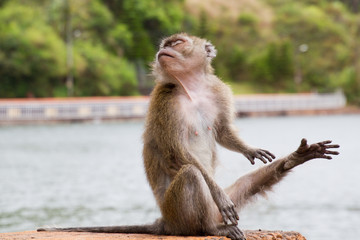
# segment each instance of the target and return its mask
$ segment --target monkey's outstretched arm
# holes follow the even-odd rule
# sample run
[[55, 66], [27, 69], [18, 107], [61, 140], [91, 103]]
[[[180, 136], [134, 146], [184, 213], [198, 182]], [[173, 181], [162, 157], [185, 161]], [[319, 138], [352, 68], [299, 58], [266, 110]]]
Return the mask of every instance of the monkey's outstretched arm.
[[249, 202], [258, 194], [264, 195], [267, 191], [271, 190], [274, 185], [278, 183], [289, 173], [291, 169], [310, 160], [319, 158], [322, 159], [332, 159], [332, 155], [338, 155], [339, 152], [330, 150], [335, 148], [339, 148], [339, 145], [335, 144], [331, 144], [330, 140], [308, 145], [306, 139], [302, 139], [300, 145], [297, 150], [285, 157], [279, 159], [270, 164], [267, 165], [239, 178], [233, 185], [225, 189], [226, 193], [230, 196], [233, 201], [239, 208], [244, 206], [248, 202]]
[[255, 164], [254, 158], [255, 159], [256, 158], [260, 159], [263, 163], [272, 162], [273, 159], [275, 159], [275, 155], [266, 150], [257, 148], [250, 147], [239, 138], [236, 131], [232, 125], [230, 124], [225, 125], [225, 124], [218, 128], [217, 131], [217, 137], [216, 139], [218, 143], [227, 148], [230, 150], [238, 152], [243, 154], [251, 163], [251, 164]]

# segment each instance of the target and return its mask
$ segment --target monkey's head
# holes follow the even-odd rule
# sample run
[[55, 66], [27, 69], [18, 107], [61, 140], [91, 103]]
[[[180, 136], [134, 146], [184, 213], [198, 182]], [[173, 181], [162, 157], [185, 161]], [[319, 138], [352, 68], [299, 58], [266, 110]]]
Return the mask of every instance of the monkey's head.
[[158, 77], [157, 80], [168, 79], [168, 76], [175, 76], [180, 77], [188, 73], [197, 74], [212, 74], [213, 70], [211, 63], [212, 59], [216, 56], [216, 48], [207, 40], [181, 33], [182, 34], [175, 34], [164, 39], [161, 43], [154, 62], [153, 63], [153, 74]]

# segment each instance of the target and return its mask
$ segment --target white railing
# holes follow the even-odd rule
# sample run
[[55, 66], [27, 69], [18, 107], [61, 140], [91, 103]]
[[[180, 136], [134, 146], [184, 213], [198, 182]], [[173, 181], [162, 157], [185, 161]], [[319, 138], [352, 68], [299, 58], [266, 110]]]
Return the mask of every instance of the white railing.
[[255, 95], [251, 95], [237, 96], [235, 99], [235, 107], [237, 112], [250, 112], [272, 112], [285, 111], [308, 110], [319, 110], [336, 109], [340, 108], [345, 107], [346, 103], [346, 99], [343, 93], [340, 90], [339, 92], [323, 94], [314, 93], [300, 94], [273, 94]]
[[[149, 97], [131, 97], [127, 98], [121, 97], [99, 98], [93, 98], [50, 99], [28, 99], [0, 100], [0, 123], [17, 122], [52, 121], [82, 120], [143, 118], [147, 112]], [[325, 94], [309, 93], [311, 94], [275, 94], [249, 95], [239, 96], [235, 97], [235, 108], [238, 113], [272, 112], [302, 110], [319, 110], [336, 109], [344, 107], [346, 104], [345, 96], [340, 92]]]
[[4, 100], [0, 101], [0, 122], [17, 121], [51, 121], [74, 120], [85, 120], [108, 119], [116, 119], [141, 118], [145, 116], [148, 105], [148, 98], [121, 98], [94, 98], [64, 99], [50, 99], [28, 100]]

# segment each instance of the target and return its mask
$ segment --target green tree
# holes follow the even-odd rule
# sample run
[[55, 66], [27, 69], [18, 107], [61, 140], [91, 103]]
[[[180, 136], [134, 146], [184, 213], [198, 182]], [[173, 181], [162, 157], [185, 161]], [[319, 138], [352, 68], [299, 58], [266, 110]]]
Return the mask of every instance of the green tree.
[[274, 42], [270, 43], [262, 54], [252, 60], [251, 63], [252, 76], [255, 81], [261, 84], [266, 84], [264, 85], [275, 87], [276, 90], [283, 90], [287, 88], [287, 83], [293, 79], [294, 71], [293, 48], [289, 41], [285, 40], [284, 41]]
[[78, 68], [75, 74], [75, 94], [78, 96], [100, 96], [109, 95], [113, 96], [120, 95], [124, 96], [137, 94], [137, 87], [134, 68], [129, 62], [122, 58], [117, 57], [107, 52], [106, 50], [102, 45], [85, 41], [78, 41], [75, 46], [76, 50], [80, 57], [75, 61]]
[[9, 2], [6, 6], [0, 9], [0, 78], [1, 85], [0, 92], [0, 97], [19, 97], [34, 96], [39, 97], [52, 96], [54, 89], [62, 84], [62, 79], [65, 73], [65, 65], [64, 44], [52, 29], [46, 24], [39, 8], [31, 8]]
[[313, 5], [305, 6], [298, 3], [285, 4], [279, 10], [276, 21], [276, 29], [281, 36], [285, 36], [292, 41], [296, 49], [301, 45], [305, 44], [309, 46], [308, 53], [298, 56], [302, 71], [303, 79], [303, 90], [317, 89], [318, 90], [329, 90], [327, 82], [331, 74], [341, 70], [344, 66], [340, 54], [349, 54], [343, 51], [349, 51], [344, 48], [349, 42], [349, 35], [341, 22], [331, 16], [331, 11], [325, 11], [325, 7], [321, 8]]
[[[66, 96], [65, 78], [67, 71], [66, 65], [65, 44], [68, 40], [70, 33], [72, 40], [71, 44], [75, 47], [71, 51], [75, 64], [71, 70], [75, 76], [75, 91], [78, 96], [101, 95], [130, 95], [137, 94], [134, 68], [123, 56], [123, 46], [129, 44], [131, 35], [124, 24], [116, 23], [109, 9], [99, 1], [69, 1], [69, 6], [58, 0], [51, 1], [43, 0], [29, 2], [20, 0], [8, 2], [0, 11], [1, 28], [0, 39], [0, 66], [1, 80], [0, 96], [7, 97], [23, 97], [30, 95], [39, 97], [52, 96]], [[69, 33], [65, 31], [68, 24], [72, 25]]]
[[[357, 97], [360, 93], [360, 47], [360, 14], [355, 14], [358, 1], [312, 0], [296, 1], [278, 0], [258, 1], [248, 6], [246, 2], [232, 5], [227, 14], [222, 14], [228, 6], [217, 1], [212, 2], [213, 8], [202, 8], [198, 11], [189, 11], [192, 6], [183, 0], [84, 0], [80, 1], [48, 0], [0, 0], [0, 97], [49, 96], [67, 96], [65, 82], [70, 72], [74, 77], [74, 90], [76, 96], [99, 95], [129, 95], [138, 94], [137, 88], [146, 93], [151, 86], [148, 75], [149, 70], [148, 63], [152, 61], [161, 38], [185, 29], [191, 34], [199, 35], [210, 40], [219, 51], [214, 63], [216, 73], [225, 80], [239, 86], [243, 83], [254, 91], [280, 92], [287, 91], [332, 91], [336, 88], [342, 88], [352, 102], [359, 102]], [[307, 51], [298, 50], [302, 46], [307, 46]]]

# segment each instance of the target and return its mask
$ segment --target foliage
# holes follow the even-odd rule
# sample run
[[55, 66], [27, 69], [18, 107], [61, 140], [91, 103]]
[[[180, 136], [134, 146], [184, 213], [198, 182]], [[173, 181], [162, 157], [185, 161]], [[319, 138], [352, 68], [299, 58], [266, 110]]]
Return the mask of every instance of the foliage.
[[80, 1], [60, 0], [0, 0], [0, 97], [30, 97], [67, 96], [66, 79], [70, 73], [74, 76], [74, 96], [105, 95], [139, 95], [139, 89], [148, 87], [149, 83], [144, 83], [150, 70], [147, 64], [152, 61], [158, 44], [163, 37], [176, 32], [185, 31], [211, 40], [218, 50], [218, 55], [214, 62], [216, 73], [227, 82], [237, 87], [242, 85], [247, 91], [258, 92], [333, 91], [341, 87], [351, 102], [360, 104], [360, 17], [359, 10], [360, 0], [308, 0], [300, 1], [272, 0], [236, 1], [237, 6], [220, 1], [208, 0], [212, 8], [201, 7], [201, 1], [195, 6], [196, 1], [172, 0], [84, 0]]
[[279, 89], [284, 88], [286, 82], [290, 80], [291, 81], [294, 75], [294, 66], [293, 57], [292, 46], [287, 40], [282, 42], [277, 42], [269, 43], [267, 47], [260, 56], [255, 57], [251, 63], [251, 69], [253, 73], [253, 79], [257, 82], [261, 84], [267, 85], [271, 85]]
[[0, 72], [1, 80], [0, 96], [5, 97], [25, 97], [28, 95], [34, 95], [42, 97], [53, 95], [52, 89], [61, 84], [59, 76], [65, 75], [65, 56], [63, 51], [64, 47], [64, 43], [59, 39], [53, 29], [46, 24], [41, 17], [39, 9], [26, 7], [14, 4], [0, 10]]
[[[159, 38], [178, 31], [181, 26], [183, 14], [181, 1], [143, 0], [106, 1], [94, 0], [75, 1], [63, 0], [38, 0], [30, 1], [22, 0], [0, 1], [0, 97], [20, 97], [33, 96], [37, 97], [56, 96], [66, 96], [67, 92], [65, 84], [67, 74], [73, 74], [75, 81], [74, 90], [76, 96], [105, 95], [131, 95], [138, 94], [134, 62], [147, 62], [152, 61]], [[70, 39], [67, 31], [67, 22], [71, 23]], [[68, 46], [72, 46], [71, 55], [67, 55]], [[75, 66], [70, 66], [68, 61], [73, 61]]]
[[[360, 65], [356, 59], [360, 59], [360, 50], [353, 51], [359, 49], [360, 35], [360, 15], [353, 14], [340, 1], [318, 1], [308, 0], [304, 1], [268, 0], [266, 2], [273, 13], [272, 21], [267, 24], [262, 23], [257, 12], [245, 11], [240, 13], [234, 21], [228, 20], [222, 27], [207, 35], [219, 49], [219, 53], [215, 63], [216, 72], [229, 82], [249, 82], [257, 91], [274, 92], [315, 91], [323, 92], [332, 91], [342, 87], [350, 102], [355, 102], [360, 93], [359, 89], [360, 79]], [[353, 69], [353, 74], [346, 73], [345, 69]]]
[[[122, 58], [116, 57], [110, 54], [99, 44], [94, 44], [90, 42], [83, 42], [79, 41], [76, 45], [77, 52], [82, 57], [77, 60], [82, 61], [86, 64], [80, 68], [75, 74], [76, 84], [75, 92], [77, 96], [92, 96], [115, 95], [132, 95], [137, 94], [136, 87], [134, 67]], [[120, 78], [123, 81], [119, 81]]]

